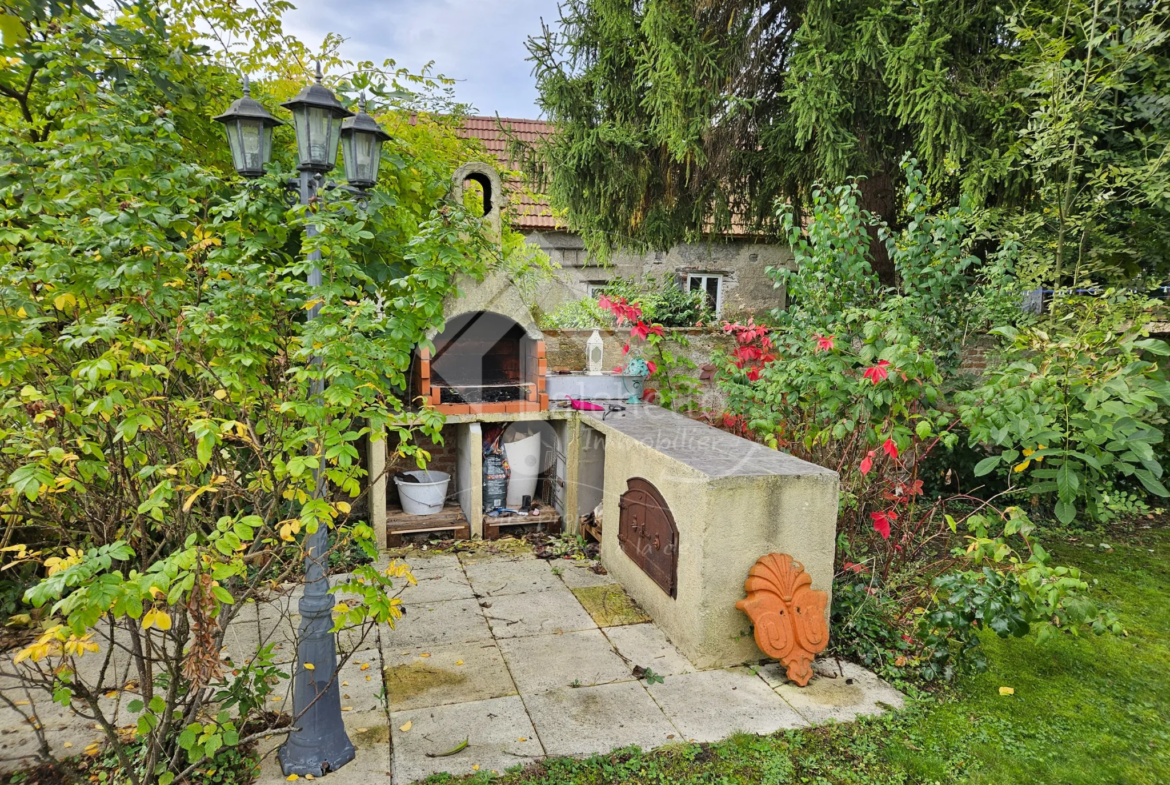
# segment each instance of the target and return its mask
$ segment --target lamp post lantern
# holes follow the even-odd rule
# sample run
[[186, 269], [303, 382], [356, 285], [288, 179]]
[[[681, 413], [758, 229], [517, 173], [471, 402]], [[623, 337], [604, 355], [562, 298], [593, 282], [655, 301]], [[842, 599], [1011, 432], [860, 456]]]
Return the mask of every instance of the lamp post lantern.
[[327, 172], [332, 170], [336, 162], [342, 120], [354, 114], [344, 107], [332, 92], [321, 83], [323, 76], [318, 62], [314, 82], [307, 85], [291, 100], [281, 105], [293, 113], [299, 162], [297, 167], [302, 171]]
[[213, 119], [224, 124], [235, 169], [244, 177], [255, 178], [264, 174], [264, 167], [271, 159], [273, 128], [284, 124], [274, 117], [258, 102], [251, 98], [248, 79], [245, 75], [243, 82], [243, 96], [232, 103], [227, 111]]
[[[320, 776], [337, 770], [353, 759], [356, 752], [346, 733], [342, 717], [337, 673], [336, 636], [331, 632], [333, 603], [327, 574], [328, 526], [322, 525], [305, 540], [305, 588], [298, 607], [300, 614], [296, 670], [293, 676], [293, 728], [278, 754], [285, 775]], [[309, 206], [323, 185], [323, 175], [335, 167], [343, 120], [353, 116], [321, 82], [323, 76], [318, 62], [314, 81], [283, 106], [293, 112], [298, 154], [298, 179], [285, 184], [297, 191], [301, 205]], [[267, 113], [259, 103], [250, 98], [246, 79], [243, 98], [234, 102], [228, 111], [215, 119], [226, 125], [236, 170], [245, 177], [259, 177], [271, 155], [272, 127], [283, 124]], [[346, 190], [358, 195], [375, 184], [382, 141], [390, 138], [364, 110], [364, 99], [361, 111], [346, 131], [353, 142], [346, 145], [345, 166], [352, 188]], [[325, 458], [321, 450], [314, 476], [314, 498], [326, 498]], [[260, 129], [259, 153], [236, 156], [237, 147], [246, 154], [253, 132], [241, 130], [249, 123]], [[314, 289], [322, 284], [321, 272], [314, 263], [306, 281]], [[317, 399], [324, 393], [324, 382], [319, 378], [311, 382], [311, 394]], [[319, 303], [307, 311], [309, 321], [319, 317]], [[316, 226], [307, 224], [306, 236], [317, 235]], [[316, 263], [322, 256], [316, 251], [309, 254], [309, 260]], [[233, 129], [239, 129], [233, 142]]]
[[361, 188], [371, 187], [376, 183], [381, 154], [382, 143], [391, 138], [365, 110], [365, 98], [363, 94], [359, 101], [359, 113], [342, 121], [340, 133], [342, 142], [344, 166], [347, 180], [351, 185]]

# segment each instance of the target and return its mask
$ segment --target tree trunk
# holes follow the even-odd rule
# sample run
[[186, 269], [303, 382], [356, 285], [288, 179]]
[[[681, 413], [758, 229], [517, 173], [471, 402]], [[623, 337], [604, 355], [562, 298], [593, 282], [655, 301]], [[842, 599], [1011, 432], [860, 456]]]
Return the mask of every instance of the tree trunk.
[[[859, 183], [862, 207], [891, 227], [896, 228], [898, 206], [893, 180], [885, 170], [880, 169], [873, 172]], [[871, 264], [880, 281], [883, 286], [896, 286], [896, 276], [895, 269], [884, 242], [878, 238], [877, 226], [868, 228], [871, 238]]]

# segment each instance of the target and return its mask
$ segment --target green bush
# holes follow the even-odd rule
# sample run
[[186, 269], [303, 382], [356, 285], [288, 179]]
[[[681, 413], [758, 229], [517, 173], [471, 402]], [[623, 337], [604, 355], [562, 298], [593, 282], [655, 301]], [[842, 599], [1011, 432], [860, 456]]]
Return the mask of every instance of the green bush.
[[712, 316], [704, 293], [699, 291], [689, 292], [682, 289], [674, 277], [658, 278], [651, 276], [639, 284], [630, 279], [616, 279], [605, 287], [605, 293], [612, 297], [624, 297], [629, 303], [636, 303], [641, 307], [644, 320], [648, 323], [660, 324], [664, 327], [692, 327], [699, 323], [710, 321]]

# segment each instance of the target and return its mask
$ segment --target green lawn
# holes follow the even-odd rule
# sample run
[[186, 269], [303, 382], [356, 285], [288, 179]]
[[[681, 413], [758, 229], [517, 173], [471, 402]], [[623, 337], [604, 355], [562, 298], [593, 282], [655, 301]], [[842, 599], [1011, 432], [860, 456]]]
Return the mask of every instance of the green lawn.
[[[646, 753], [629, 750], [583, 761], [557, 760], [496, 779], [481, 774], [463, 781], [468, 784], [488, 781], [532, 785], [595, 785], [608, 784], [781, 785], [785, 783], [1036, 783], [1102, 785], [1110, 783], [1170, 783], [1170, 531], [1144, 531], [1104, 552], [1079, 545], [1052, 545], [1055, 559], [1080, 566], [1096, 584], [1096, 598], [1119, 612], [1128, 632], [1128, 637], [1075, 639], [1070, 637], [1040, 647], [1033, 638], [1005, 641], [990, 636], [986, 641], [991, 667], [987, 673], [960, 679], [946, 698], [921, 701], [895, 716], [766, 737], [742, 736], [714, 745], [682, 745]], [[1001, 685], [1015, 688], [1012, 697], [999, 695]], [[439, 776], [428, 782], [454, 782], [460, 779]]]

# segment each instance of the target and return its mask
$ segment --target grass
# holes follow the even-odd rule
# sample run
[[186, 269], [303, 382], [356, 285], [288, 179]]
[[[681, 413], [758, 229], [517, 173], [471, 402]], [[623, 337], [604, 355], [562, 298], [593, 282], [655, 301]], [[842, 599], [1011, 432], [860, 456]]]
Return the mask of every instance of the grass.
[[[960, 678], [945, 694], [918, 699], [896, 715], [763, 737], [741, 735], [713, 745], [682, 744], [645, 753], [634, 748], [584, 760], [556, 759], [496, 779], [480, 773], [469, 778], [437, 776], [427, 782], [501, 783], [523, 785], [781, 785], [798, 782], [822, 785], [891, 785], [933, 783], [1090, 785], [1170, 783], [1170, 531], [1144, 531], [1109, 550], [1070, 544], [1052, 545], [1055, 560], [1080, 566], [1095, 583], [1095, 598], [1118, 612], [1129, 634], [1124, 637], [1063, 638], [1040, 647], [1033, 637], [1005, 641], [990, 635], [985, 640], [990, 666], [986, 673]], [[1000, 696], [1000, 686], [1013, 687], [1014, 695]]]
[[651, 620], [634, 602], [618, 584], [571, 589], [573, 593], [598, 626], [602, 628], [642, 623]]

